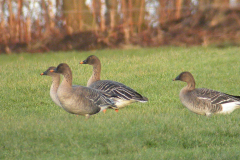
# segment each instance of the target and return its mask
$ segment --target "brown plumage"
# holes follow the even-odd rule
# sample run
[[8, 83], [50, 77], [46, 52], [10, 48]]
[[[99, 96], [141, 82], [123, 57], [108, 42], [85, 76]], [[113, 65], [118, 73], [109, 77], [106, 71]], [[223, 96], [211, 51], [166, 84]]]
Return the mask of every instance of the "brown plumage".
[[99, 91], [92, 88], [81, 86], [72, 87], [72, 73], [70, 67], [65, 63], [60, 63], [57, 68], [50, 71], [53, 72], [58, 73], [63, 75], [64, 77], [61, 84], [60, 85], [57, 92], [57, 95], [62, 106], [67, 112], [74, 114], [86, 116], [86, 118], [89, 118], [89, 116], [95, 114], [108, 108], [115, 108], [115, 106], [114, 101], [110, 99], [107, 95], [104, 94], [104, 92]]
[[60, 75], [56, 73], [52, 72], [49, 71], [52, 70], [53, 70], [57, 67], [52, 67], [54, 66], [50, 67], [47, 70], [40, 74], [41, 75], [46, 75], [52, 77], [52, 84], [50, 88], [50, 96], [54, 103], [61, 107], [62, 107], [59, 100], [57, 96], [57, 90], [59, 86], [60, 82]]
[[190, 72], [182, 72], [181, 74], [177, 76], [174, 80], [179, 80], [187, 83], [187, 87], [186, 85], [180, 92], [179, 96], [182, 103], [185, 106], [191, 111], [198, 114], [209, 116], [212, 114], [221, 113], [219, 114], [224, 114], [233, 112], [235, 109], [240, 107], [240, 100], [239, 96], [235, 96], [216, 91], [204, 88], [195, 88], [195, 82], [194, 78]]
[[115, 98], [117, 109], [122, 108], [134, 102], [147, 102], [148, 100], [149, 99], [145, 97], [140, 94], [131, 88], [121, 83], [115, 81], [107, 80], [102, 80], [100, 79], [101, 69], [101, 63], [99, 59], [95, 55], [91, 55], [85, 60], [79, 63], [82, 64], [88, 64], [93, 66], [93, 71], [92, 75], [88, 81], [87, 85], [88, 87], [96, 89], [101, 90], [108, 93], [116, 96], [116, 98]]

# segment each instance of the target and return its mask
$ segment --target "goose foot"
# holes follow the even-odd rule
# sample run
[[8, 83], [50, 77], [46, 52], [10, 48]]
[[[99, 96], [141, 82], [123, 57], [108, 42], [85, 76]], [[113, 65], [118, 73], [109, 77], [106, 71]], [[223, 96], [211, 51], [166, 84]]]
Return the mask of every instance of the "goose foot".
[[103, 111], [104, 115], [106, 113], [106, 109], [104, 109]]
[[91, 115], [87, 114], [85, 115], [86, 119], [84, 120], [88, 120], [90, 116]]

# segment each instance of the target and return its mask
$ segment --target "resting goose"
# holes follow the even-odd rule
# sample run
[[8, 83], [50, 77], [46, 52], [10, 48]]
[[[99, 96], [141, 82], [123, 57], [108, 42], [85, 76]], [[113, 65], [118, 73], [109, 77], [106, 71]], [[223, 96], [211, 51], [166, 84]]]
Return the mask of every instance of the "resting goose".
[[50, 88], [50, 96], [54, 103], [61, 107], [62, 107], [59, 100], [57, 96], [57, 92], [60, 82], [60, 75], [56, 73], [50, 72], [50, 70], [53, 70], [57, 67], [52, 67], [54, 66], [50, 67], [44, 72], [39, 75], [44, 75], [51, 76], [52, 78], [52, 84]]
[[101, 67], [101, 63], [99, 59], [94, 55], [90, 55], [92, 56], [87, 57], [87, 59], [79, 63], [82, 64], [88, 64], [93, 66], [93, 71], [92, 75], [88, 81], [87, 83], [87, 87], [88, 87], [104, 91], [105, 92], [112, 94], [113, 94], [117, 97], [115, 98], [117, 109], [114, 111], [118, 111], [118, 109], [122, 108], [134, 102], [147, 102], [148, 100], [149, 99], [145, 97], [140, 94], [131, 88], [121, 83], [115, 81], [107, 80], [100, 80]]
[[180, 92], [180, 99], [183, 105], [185, 106], [191, 111], [197, 114], [199, 114], [209, 116], [212, 114], [227, 114], [233, 112], [235, 109], [240, 108], [240, 97], [236, 96], [230, 95], [216, 91], [204, 88], [195, 88], [195, 82], [194, 78], [190, 72], [183, 72], [174, 79], [174, 81], [177, 80], [183, 81], [187, 83], [187, 87], [186, 85]]
[[63, 79], [57, 91], [57, 95], [62, 107], [68, 112], [72, 114], [82, 115], [88, 118], [92, 115], [104, 110], [108, 108], [115, 108], [114, 101], [112, 100], [106, 95], [102, 92], [88, 87], [80, 86], [72, 87], [72, 73], [70, 67], [65, 63], [60, 63], [54, 70], [50, 70], [50, 72], [54, 72], [57, 73], [62, 74], [64, 78]]

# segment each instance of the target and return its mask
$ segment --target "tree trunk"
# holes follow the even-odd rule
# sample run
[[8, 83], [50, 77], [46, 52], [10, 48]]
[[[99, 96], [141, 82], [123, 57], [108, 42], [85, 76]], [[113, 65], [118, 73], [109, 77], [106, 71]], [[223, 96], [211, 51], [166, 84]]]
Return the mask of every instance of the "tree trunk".
[[18, 3], [18, 9], [17, 22], [17, 26], [16, 26], [17, 28], [16, 35], [17, 33], [18, 41], [21, 42], [23, 41], [23, 37], [21, 23], [22, 10], [23, 0], [19, 0]]
[[138, 26], [138, 33], [142, 32], [141, 31], [142, 25], [144, 21], [145, 7], [145, 0], [141, 0], [140, 13], [139, 12]]
[[110, 27], [112, 31], [115, 27], [116, 23], [116, 22], [120, 21], [119, 20], [117, 12], [118, 3], [117, 0], [107, 0], [109, 7], [108, 7], [110, 11], [109, 15], [110, 13]]
[[160, 14], [159, 18], [159, 22], [160, 24], [164, 24], [165, 23], [167, 18], [166, 19], [167, 15], [166, 12], [167, 14], [167, 0], [159, 0], [160, 5], [159, 6], [159, 16]]
[[227, 8], [229, 7], [229, 0], [214, 0], [213, 4], [214, 2], [214, 7]]
[[86, 0], [63, 0], [63, 14], [65, 18], [66, 22], [66, 26], [69, 34], [71, 34], [75, 32], [78, 32], [92, 28], [93, 16], [90, 12], [90, 9], [86, 6], [85, 1]]
[[128, 11], [129, 9], [128, 14], [129, 12], [128, 16], [129, 14], [128, 18], [129, 16], [129, 20], [128, 23], [129, 21], [130, 31], [130, 35], [133, 35], [134, 30], [133, 29], [134, 24], [133, 19], [133, 8], [132, 4], [133, 4], [132, 0], [128, 0]]
[[176, 19], [182, 18], [181, 17], [182, 3], [182, 0], [176, 0]]

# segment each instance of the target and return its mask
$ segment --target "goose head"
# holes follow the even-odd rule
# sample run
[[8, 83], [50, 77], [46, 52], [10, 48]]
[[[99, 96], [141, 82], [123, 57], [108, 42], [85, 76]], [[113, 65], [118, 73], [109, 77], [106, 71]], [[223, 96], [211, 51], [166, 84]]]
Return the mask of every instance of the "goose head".
[[58, 65], [57, 68], [50, 70], [50, 72], [59, 73], [60, 74], [64, 74], [68, 72], [69, 72], [70, 68], [66, 63], [62, 63]]
[[56, 74], [57, 73], [51, 72], [49, 71], [52, 70], [53, 70], [57, 67], [52, 66], [47, 69], [47, 70], [40, 74], [41, 75], [55, 76]]
[[90, 55], [92, 56], [87, 57], [87, 59], [85, 59], [85, 60], [80, 62], [80, 64], [86, 64], [93, 65], [99, 62], [99, 59], [94, 55]]
[[189, 72], [186, 71], [181, 73], [174, 79], [172, 80], [175, 81], [179, 80], [187, 83], [190, 88], [193, 89], [195, 88], [195, 81], [193, 75]]

